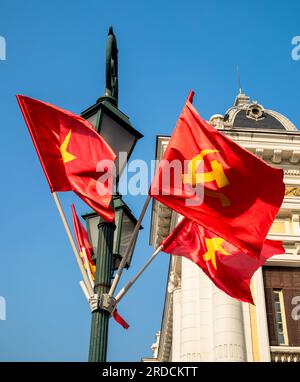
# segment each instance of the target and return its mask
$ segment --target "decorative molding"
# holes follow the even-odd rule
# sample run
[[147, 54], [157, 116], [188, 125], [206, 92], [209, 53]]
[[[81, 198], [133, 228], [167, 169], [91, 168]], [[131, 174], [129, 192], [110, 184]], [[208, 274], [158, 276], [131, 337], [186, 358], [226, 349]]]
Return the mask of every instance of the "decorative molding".
[[300, 362], [300, 347], [290, 347], [276, 346], [272, 346], [270, 347], [271, 351], [271, 360], [274, 362]]
[[285, 196], [287, 196], [300, 197], [300, 186], [294, 187], [296, 186], [286, 186], [285, 189]]
[[[167, 288], [165, 299], [163, 316], [160, 333], [159, 345], [158, 350], [158, 354], [157, 358], [159, 362], [165, 362], [170, 361], [172, 347], [173, 333], [173, 294], [169, 293]], [[170, 262], [169, 277], [171, 277], [172, 269], [172, 261]], [[174, 277], [174, 282], [178, 280]]]
[[181, 356], [181, 362], [197, 362], [201, 361], [201, 353], [186, 353]]
[[297, 164], [299, 162], [300, 158], [300, 151], [296, 151], [294, 150], [291, 157], [290, 158], [290, 162], [293, 164]]
[[231, 360], [236, 361], [245, 361], [244, 353], [244, 349], [241, 345], [237, 344], [222, 344], [224, 345], [219, 345], [215, 347], [215, 361], [218, 362], [219, 360], [224, 361], [226, 360], [231, 361]]
[[160, 339], [160, 332], [159, 330], [156, 334], [156, 342], [152, 344], [151, 349], [153, 353], [153, 357], [154, 359], [157, 358], [158, 354], [158, 351]]
[[181, 288], [181, 279], [179, 275], [176, 272], [172, 271], [171, 271], [169, 276], [168, 287], [167, 286], [169, 295], [170, 294], [174, 292], [173, 291], [177, 288]]
[[256, 156], [262, 159], [263, 159], [264, 149], [265, 148], [256, 148], [255, 152]]
[[280, 113], [279, 112], [268, 109], [265, 111], [272, 116], [273, 116], [282, 123], [287, 130], [288, 131], [298, 131], [295, 125], [286, 117]]
[[282, 159], [282, 150], [275, 149], [273, 153], [272, 162], [275, 163], [281, 163]]
[[172, 297], [171, 297], [166, 307], [165, 305], [166, 313], [166, 318], [162, 326], [159, 344], [158, 353], [158, 358], [159, 362], [167, 362], [170, 360], [170, 356], [172, 347], [172, 340], [173, 318], [173, 301]]
[[265, 265], [270, 266], [275, 266], [294, 267], [299, 267], [300, 265], [300, 258], [299, 254], [297, 255], [276, 255], [266, 261]]
[[300, 170], [298, 169], [284, 169], [284, 175], [293, 176], [299, 176], [300, 174]]

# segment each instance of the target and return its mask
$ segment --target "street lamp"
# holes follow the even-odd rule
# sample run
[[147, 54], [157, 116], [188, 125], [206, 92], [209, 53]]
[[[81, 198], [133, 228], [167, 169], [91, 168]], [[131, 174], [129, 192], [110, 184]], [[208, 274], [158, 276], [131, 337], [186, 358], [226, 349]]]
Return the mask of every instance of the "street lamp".
[[[111, 147], [116, 155], [116, 180], [117, 184], [137, 141], [144, 136], [133, 128], [127, 116], [118, 109], [118, 55], [117, 42], [111, 27], [108, 34], [106, 50], [106, 85], [105, 96], [98, 99], [96, 104], [85, 110], [81, 116], [89, 121]], [[136, 220], [130, 210], [122, 200], [119, 194], [113, 196], [112, 205], [115, 210], [115, 223], [108, 223], [94, 213], [85, 215], [89, 235], [94, 251], [94, 259], [96, 263], [96, 273], [94, 283], [94, 293], [99, 297], [107, 296], [110, 289], [113, 271], [126, 251], [126, 244], [136, 224]], [[108, 310], [103, 309], [99, 306], [97, 310], [92, 311], [92, 319], [89, 358], [89, 362], [106, 362], [108, 333], [108, 326], [110, 315]], [[127, 266], [129, 266], [133, 251], [132, 247], [130, 256]], [[126, 153], [121, 159], [120, 152]]]
[[[113, 271], [117, 269], [121, 260], [124, 256], [128, 247], [129, 242], [137, 222], [130, 209], [122, 199], [121, 195], [115, 195], [113, 198], [113, 204], [115, 212], [115, 228], [113, 244], [113, 265], [112, 267]], [[89, 238], [93, 249], [93, 253], [97, 255], [98, 237], [99, 232], [98, 227], [100, 220], [99, 215], [93, 212], [82, 216], [86, 222]], [[126, 268], [128, 269], [131, 263], [132, 256], [135, 246], [135, 242], [126, 261]], [[94, 255], [92, 260], [96, 259]]]

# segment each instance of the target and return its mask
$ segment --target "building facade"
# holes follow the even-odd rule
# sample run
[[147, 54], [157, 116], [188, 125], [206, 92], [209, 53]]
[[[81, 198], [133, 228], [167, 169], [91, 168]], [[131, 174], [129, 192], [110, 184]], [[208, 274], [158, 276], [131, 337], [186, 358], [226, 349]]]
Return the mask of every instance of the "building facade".
[[[255, 101], [251, 102], [247, 95], [240, 93], [236, 98], [233, 106], [223, 115], [218, 114], [211, 117], [209, 123], [248, 150], [272, 165], [283, 169], [286, 188], [284, 201], [267, 238], [283, 241], [286, 253], [272, 257], [254, 276], [251, 285], [255, 306], [237, 301], [218, 289], [196, 265], [187, 259], [174, 256], [170, 257], [168, 280], [161, 326], [156, 336], [156, 341], [152, 346], [153, 358], [148, 360], [161, 362], [170, 361], [281, 361], [300, 361], [300, 226], [299, 222], [300, 210], [300, 131], [284, 116], [277, 112], [266, 109]], [[180, 218], [176, 213], [154, 199], [152, 210], [150, 243], [155, 249], [175, 226]], [[156, 160], [161, 159], [169, 141], [169, 137], [159, 136], [156, 143]]]

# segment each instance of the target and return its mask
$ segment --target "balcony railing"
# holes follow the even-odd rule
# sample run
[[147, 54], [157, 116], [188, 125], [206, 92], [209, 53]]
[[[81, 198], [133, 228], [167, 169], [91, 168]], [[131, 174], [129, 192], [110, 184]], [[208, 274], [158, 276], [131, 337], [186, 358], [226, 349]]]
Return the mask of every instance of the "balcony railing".
[[272, 346], [271, 349], [271, 361], [274, 362], [300, 362], [300, 347], [292, 347], [276, 346]]

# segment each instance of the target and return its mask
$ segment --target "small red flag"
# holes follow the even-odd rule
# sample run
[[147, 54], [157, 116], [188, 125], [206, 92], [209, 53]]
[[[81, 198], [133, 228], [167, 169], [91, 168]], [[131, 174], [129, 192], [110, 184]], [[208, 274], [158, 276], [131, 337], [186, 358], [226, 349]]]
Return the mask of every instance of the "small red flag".
[[[283, 171], [270, 166], [211, 126], [201, 118], [192, 104], [193, 91], [187, 100], [155, 176], [149, 192], [151, 196], [177, 212], [211, 230], [228, 241], [244, 252], [259, 257], [265, 239], [280, 207], [283, 200], [285, 187], [283, 181]], [[173, 169], [170, 178], [166, 180], [166, 174], [170, 172], [170, 164], [180, 164], [181, 170], [178, 175]], [[193, 190], [200, 185], [204, 199], [202, 203], [198, 196]], [[203, 168], [199, 169], [200, 164]]]
[[266, 239], [259, 258], [243, 253], [235, 247], [222, 238], [217, 236], [212, 232], [208, 230], [196, 223], [184, 218], [176, 227], [172, 233], [162, 242], [164, 252], [178, 256], [183, 256], [189, 259], [199, 266], [204, 272], [214, 283], [219, 288], [232, 297], [245, 302], [253, 303], [250, 287], [250, 282], [253, 275], [258, 268], [264, 264], [267, 259], [274, 255], [281, 254], [285, 252], [281, 242]]
[[50, 104], [24, 96], [18, 95], [17, 99], [19, 104], [50, 187], [51, 192], [60, 191], [73, 191], [105, 220], [114, 221], [114, 213], [110, 205], [113, 187], [113, 168], [115, 157], [114, 152], [101, 136], [96, 132], [90, 123], [79, 116]]
[[74, 204], [72, 204], [72, 216], [74, 228], [75, 235], [80, 255], [85, 266], [84, 259], [84, 257], [82, 252], [82, 248], [84, 248], [86, 252], [87, 258], [89, 263], [88, 265], [90, 268], [93, 278], [95, 278], [96, 268], [96, 267], [92, 258], [93, 250], [93, 249], [89, 241], [88, 234], [83, 225], [80, 221], [76, 212], [76, 210]]
[[123, 328], [127, 330], [129, 328], [129, 324], [120, 316], [116, 308], [113, 312], [113, 317], [117, 323], [119, 323]]

